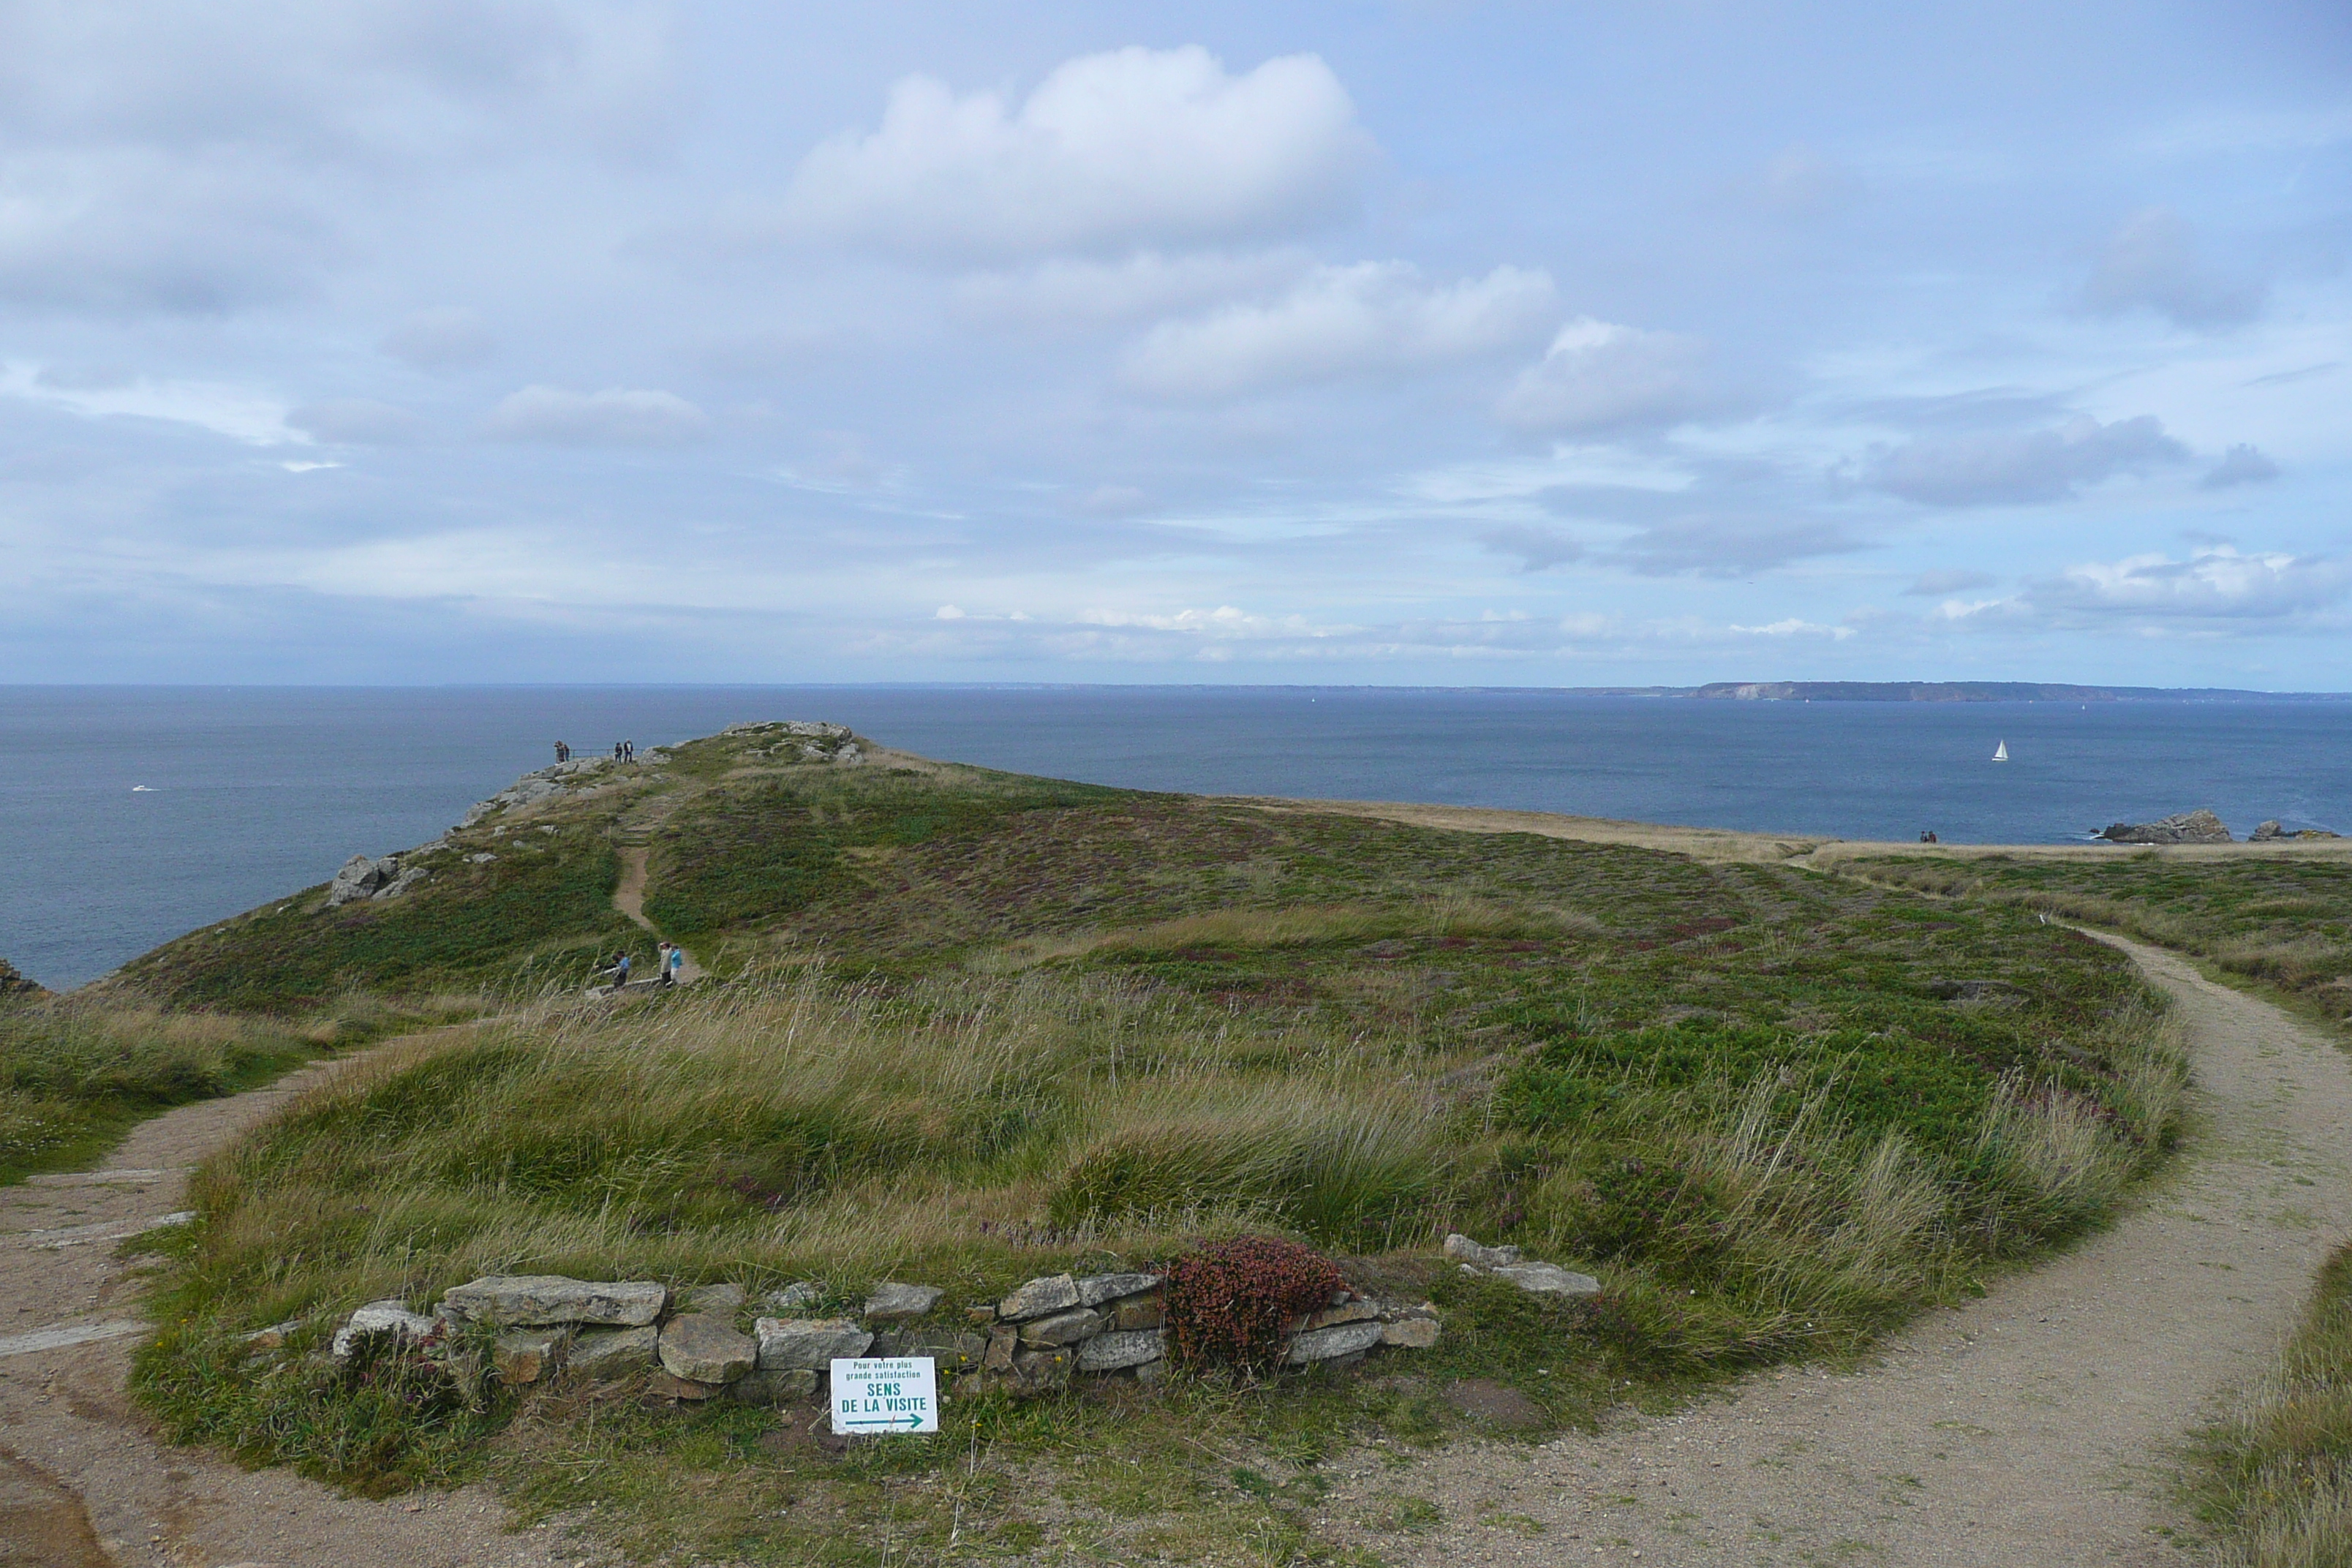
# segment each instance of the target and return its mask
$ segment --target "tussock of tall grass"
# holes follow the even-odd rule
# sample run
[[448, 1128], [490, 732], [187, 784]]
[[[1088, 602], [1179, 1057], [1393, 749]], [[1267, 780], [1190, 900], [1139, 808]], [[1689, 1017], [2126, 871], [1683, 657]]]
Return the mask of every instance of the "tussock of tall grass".
[[307, 1054], [309, 1044], [283, 1026], [234, 1016], [171, 1013], [135, 999], [75, 994], [0, 1008], [0, 1181], [91, 1152], [142, 1112], [231, 1091]]
[[975, 966], [1003, 971], [1096, 953], [1163, 953], [1202, 949], [1262, 949], [1379, 940], [1403, 936], [1501, 939], [1556, 939], [1565, 935], [1597, 935], [1606, 930], [1600, 921], [1579, 911], [1505, 904], [1461, 896], [1389, 905], [1349, 904], [1265, 910], [1224, 910], [1137, 927], [1031, 940], [1008, 945], [979, 960]]
[[2191, 1485], [2202, 1511], [2219, 1533], [2221, 1561], [2232, 1568], [2339, 1568], [2352, 1561], [2352, 1247], [2345, 1247], [2324, 1268], [2304, 1319], [2268, 1378], [2207, 1439]]

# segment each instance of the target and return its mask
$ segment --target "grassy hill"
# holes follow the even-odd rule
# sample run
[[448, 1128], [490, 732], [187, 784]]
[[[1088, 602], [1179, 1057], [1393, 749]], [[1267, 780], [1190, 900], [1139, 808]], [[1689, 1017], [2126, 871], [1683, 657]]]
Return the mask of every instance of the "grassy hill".
[[[1837, 1354], [2097, 1221], [2169, 1142], [2183, 1072], [2158, 1003], [2115, 952], [2016, 905], [1954, 900], [1790, 868], [1517, 834], [1475, 835], [1284, 805], [1097, 788], [911, 759], [848, 737], [745, 727], [493, 812], [404, 864], [431, 873], [398, 897], [335, 905], [317, 888], [157, 949], [115, 983], [170, 1005], [289, 1016], [363, 992], [411, 1009], [467, 996], [484, 1022], [398, 1046], [205, 1169], [163, 1309], [175, 1327], [142, 1360], [145, 1397], [179, 1430], [363, 1486], [499, 1467], [541, 1507], [579, 1500], [566, 1478], [593, 1471], [615, 1530], [766, 1562], [864, 1562], [838, 1522], [887, 1516], [919, 1556], [945, 1542], [1197, 1561], [1293, 1559], [1321, 1459], [1349, 1440], [1432, 1441], [1465, 1423], [1443, 1394], [1459, 1377], [1509, 1384], [1542, 1430], [1779, 1359]], [[508, 1270], [740, 1283], [925, 1279], [970, 1302], [1037, 1273], [1164, 1258], [1203, 1235], [1286, 1232], [1342, 1257], [1356, 1279], [1429, 1295], [1448, 1316], [1438, 1352], [1285, 1393], [1180, 1380], [1145, 1404], [959, 1402], [943, 1434], [808, 1476], [760, 1459], [772, 1412], [601, 1410], [591, 1431], [532, 1405], [507, 1423], [394, 1409], [250, 1357], [239, 1336], [288, 1317], [319, 1329], [352, 1303]], [[645, 915], [691, 947], [719, 981], [614, 1006], [581, 996], [600, 955], [655, 940], [613, 908], [642, 866]], [[1444, 1265], [1434, 1243], [1454, 1228], [1597, 1274], [1597, 1306], [1547, 1303]], [[1129, 1492], [1084, 1483], [1097, 1461], [1129, 1467]], [[1059, 1475], [1050, 1510], [1013, 1480]]]

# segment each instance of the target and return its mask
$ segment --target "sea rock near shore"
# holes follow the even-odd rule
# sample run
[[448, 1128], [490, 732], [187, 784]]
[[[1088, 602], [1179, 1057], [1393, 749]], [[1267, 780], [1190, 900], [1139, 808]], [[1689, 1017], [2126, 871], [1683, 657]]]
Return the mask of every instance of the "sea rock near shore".
[[2232, 836], [2219, 817], [2210, 809], [2200, 808], [2140, 825], [2115, 823], [2097, 836], [2111, 842], [2157, 845], [2178, 844], [2224, 844], [2233, 842]]
[[2343, 836], [2330, 830], [2317, 829], [2286, 830], [2277, 819], [2270, 819], [2262, 822], [2250, 836], [2249, 842], [2337, 839]]
[[47, 994], [46, 989], [24, 975], [4, 959], [0, 959], [0, 1003], [17, 1000], [26, 1000]]

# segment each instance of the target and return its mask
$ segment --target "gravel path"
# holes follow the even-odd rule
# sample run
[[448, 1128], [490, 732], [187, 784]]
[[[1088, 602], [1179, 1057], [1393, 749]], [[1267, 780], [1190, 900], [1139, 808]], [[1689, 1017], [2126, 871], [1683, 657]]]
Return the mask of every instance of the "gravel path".
[[140, 1327], [136, 1261], [117, 1258], [115, 1242], [181, 1210], [187, 1169], [355, 1057], [294, 1073], [271, 1089], [178, 1109], [137, 1128], [104, 1170], [0, 1188], [0, 1563], [9, 1568], [553, 1568], [610, 1559], [551, 1530], [510, 1534], [504, 1509], [482, 1488], [379, 1501], [350, 1500], [282, 1469], [248, 1473], [210, 1451], [166, 1447], [123, 1392]]
[[[2317, 1266], [2352, 1227], [2352, 1060], [2270, 1005], [2209, 982], [2179, 957], [2117, 941], [2182, 1006], [2195, 1064], [2191, 1132], [2179, 1164], [2116, 1226], [2042, 1268], [2005, 1280], [1984, 1300], [1929, 1315], [1886, 1346], [1877, 1364], [1848, 1375], [1796, 1370], [1752, 1380], [1723, 1402], [1534, 1447], [1480, 1443], [1407, 1464], [1364, 1458], [1328, 1499], [1328, 1527], [1397, 1564], [1549, 1564], [1598, 1562], [1699, 1565], [1864, 1563], [1964, 1568], [2065, 1568], [2197, 1561], [2166, 1488], [2171, 1453], [2230, 1391], [2257, 1377], [2298, 1311]], [[1436, 1503], [1443, 1519], [1426, 1528], [1381, 1531], [1407, 1498]]]

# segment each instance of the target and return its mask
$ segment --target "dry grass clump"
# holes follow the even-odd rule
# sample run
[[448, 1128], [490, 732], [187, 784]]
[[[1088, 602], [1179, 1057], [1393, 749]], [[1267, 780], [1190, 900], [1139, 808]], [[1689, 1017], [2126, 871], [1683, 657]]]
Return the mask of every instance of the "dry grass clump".
[[2208, 1440], [2192, 1487], [2203, 1514], [2219, 1534], [2222, 1561], [2235, 1568], [2339, 1568], [2352, 1562], [2352, 1247], [2339, 1250], [2322, 1272], [2307, 1312], [2268, 1378]]

